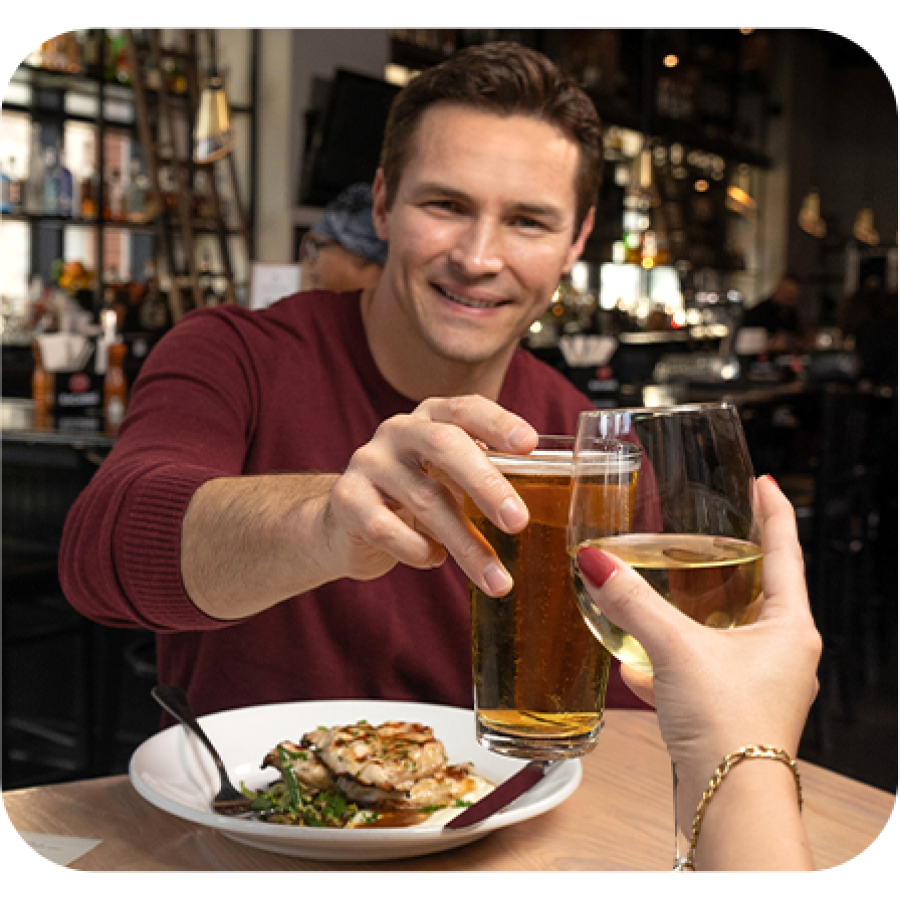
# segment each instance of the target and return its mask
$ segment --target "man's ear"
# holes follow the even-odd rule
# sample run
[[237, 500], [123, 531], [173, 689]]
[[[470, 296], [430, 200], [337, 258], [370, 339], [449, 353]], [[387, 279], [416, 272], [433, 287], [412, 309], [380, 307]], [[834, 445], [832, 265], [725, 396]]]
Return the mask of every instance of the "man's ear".
[[387, 242], [389, 238], [389, 222], [387, 204], [387, 192], [385, 179], [381, 167], [376, 173], [372, 188], [373, 200], [373, 222], [376, 233], [381, 240]]
[[575, 262], [579, 259], [583, 252], [585, 244], [593, 229], [594, 225], [596, 207], [591, 207], [584, 219], [579, 232], [578, 236], [571, 246], [566, 258], [566, 262], [562, 274], [567, 275], [570, 271]]

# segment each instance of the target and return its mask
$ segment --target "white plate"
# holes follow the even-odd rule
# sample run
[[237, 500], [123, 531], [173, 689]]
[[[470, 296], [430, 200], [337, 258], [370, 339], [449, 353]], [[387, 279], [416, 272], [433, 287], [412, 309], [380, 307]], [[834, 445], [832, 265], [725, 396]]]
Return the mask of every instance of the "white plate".
[[[216, 829], [236, 841], [264, 850], [312, 859], [354, 861], [398, 859], [424, 855], [471, 843], [497, 829], [541, 815], [570, 797], [582, 779], [581, 762], [569, 759], [551, 771], [541, 782], [500, 812], [471, 828], [445, 832], [441, 826], [425, 824], [404, 828], [334, 830], [291, 826], [229, 818], [211, 813], [210, 802], [219, 787], [216, 768], [200, 742], [181, 725], [173, 726], [148, 739], [134, 752], [129, 765], [130, 781], [141, 796], [168, 813]], [[239, 709], [201, 717], [199, 722], [222, 757], [234, 785], [258, 789], [273, 781], [274, 770], [259, 768], [264, 755], [281, 740], [299, 740], [302, 734], [319, 726], [332, 726], [365, 720], [375, 725], [392, 720], [419, 722], [429, 725], [444, 743], [451, 763], [474, 762], [475, 772], [497, 785], [523, 767], [523, 761], [503, 757], [481, 748], [474, 736], [473, 710], [423, 704], [386, 701], [342, 700], [277, 704]]]

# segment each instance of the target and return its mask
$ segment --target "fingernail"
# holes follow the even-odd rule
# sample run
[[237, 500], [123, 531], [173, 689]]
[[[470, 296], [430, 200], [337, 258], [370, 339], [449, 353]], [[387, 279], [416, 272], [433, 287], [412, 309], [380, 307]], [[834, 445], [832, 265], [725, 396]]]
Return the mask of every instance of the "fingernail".
[[600, 588], [616, 573], [615, 563], [612, 558], [602, 551], [594, 547], [584, 547], [577, 552], [577, 564], [582, 575], [593, 587]]
[[529, 516], [528, 511], [521, 499], [514, 497], [508, 497], [501, 505], [498, 511], [498, 515], [502, 524], [506, 530], [513, 531], [520, 531], [527, 523]]
[[765, 476], [768, 479], [778, 488], [778, 484], [775, 478], [770, 474], [766, 473]]
[[509, 592], [513, 584], [512, 579], [508, 572], [499, 564], [493, 562], [488, 564], [484, 572], [484, 580], [492, 595], [502, 596]]

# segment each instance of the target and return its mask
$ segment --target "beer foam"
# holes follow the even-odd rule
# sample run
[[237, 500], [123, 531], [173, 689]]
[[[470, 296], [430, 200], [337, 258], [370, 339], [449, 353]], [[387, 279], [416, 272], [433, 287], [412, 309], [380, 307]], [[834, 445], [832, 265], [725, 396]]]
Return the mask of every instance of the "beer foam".
[[566, 450], [538, 450], [527, 456], [514, 455], [491, 451], [487, 454], [492, 463], [504, 474], [531, 475], [572, 475], [574, 469], [583, 474], [618, 474], [635, 472], [639, 467], [641, 451], [632, 445], [627, 445], [621, 450], [579, 452], [573, 468], [573, 452]]
[[492, 463], [502, 472], [512, 474], [547, 475], [570, 475], [572, 468], [572, 450], [538, 450], [526, 456], [492, 452], [487, 454]]

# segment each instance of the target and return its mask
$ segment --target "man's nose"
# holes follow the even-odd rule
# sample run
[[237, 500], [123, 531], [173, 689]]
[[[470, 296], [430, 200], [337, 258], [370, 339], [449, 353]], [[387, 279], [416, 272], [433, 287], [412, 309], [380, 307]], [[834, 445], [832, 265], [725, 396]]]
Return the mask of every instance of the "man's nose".
[[488, 219], [475, 219], [458, 235], [458, 239], [451, 253], [451, 260], [468, 278], [496, 274], [503, 268], [503, 242], [501, 230], [498, 224]]

